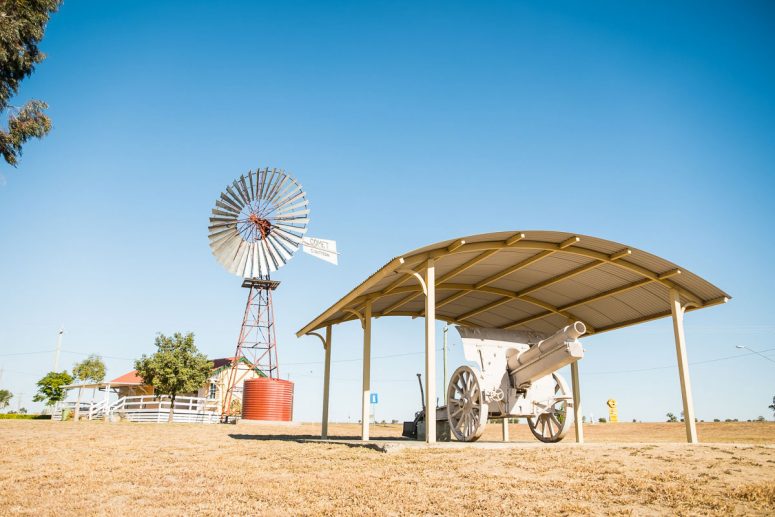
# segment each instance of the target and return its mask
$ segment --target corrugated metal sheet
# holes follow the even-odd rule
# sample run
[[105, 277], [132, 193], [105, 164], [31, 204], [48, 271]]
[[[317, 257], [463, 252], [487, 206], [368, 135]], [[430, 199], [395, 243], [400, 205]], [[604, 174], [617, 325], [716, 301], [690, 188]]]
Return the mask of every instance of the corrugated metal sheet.
[[[668, 293], [670, 288], [678, 288], [683, 301], [692, 303], [691, 310], [727, 301], [729, 295], [702, 278], [662, 258], [613, 241], [565, 232], [525, 231], [483, 234], [445, 241], [415, 250], [392, 260], [299, 331], [297, 335], [356, 318], [345, 309], [360, 311], [370, 298], [374, 317], [394, 315], [423, 316], [425, 299], [417, 279], [402, 270], [411, 265], [421, 274], [429, 257], [435, 261], [437, 283], [455, 288], [437, 290], [437, 302], [441, 303], [447, 298], [454, 300], [437, 308], [437, 317], [450, 322], [474, 326], [505, 327], [551, 333], [572, 318], [579, 318], [596, 331], [609, 330], [669, 314]], [[569, 274], [586, 265], [595, 267], [573, 275]], [[525, 265], [524, 261], [541, 256], [540, 260]], [[659, 276], [677, 270], [681, 273]]]

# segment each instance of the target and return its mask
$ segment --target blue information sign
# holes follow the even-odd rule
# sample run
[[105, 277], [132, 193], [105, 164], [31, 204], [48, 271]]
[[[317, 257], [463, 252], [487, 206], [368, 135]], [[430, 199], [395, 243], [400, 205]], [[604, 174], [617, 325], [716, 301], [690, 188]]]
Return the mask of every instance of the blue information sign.
[[371, 393], [370, 396], [370, 403], [373, 404], [377, 404], [378, 402], [378, 394], [376, 393]]

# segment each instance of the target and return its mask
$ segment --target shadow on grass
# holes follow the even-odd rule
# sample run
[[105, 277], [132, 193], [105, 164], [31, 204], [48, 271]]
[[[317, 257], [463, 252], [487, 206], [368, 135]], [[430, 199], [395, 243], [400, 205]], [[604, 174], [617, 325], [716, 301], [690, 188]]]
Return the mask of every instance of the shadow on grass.
[[[319, 442], [334, 441], [344, 441], [361, 442], [360, 437], [351, 435], [329, 436], [327, 440], [322, 440], [320, 435], [300, 434], [229, 434], [228, 436], [233, 439], [242, 440], [273, 441], [291, 441], [300, 442], [315, 441]], [[403, 437], [389, 436], [391, 437], [370, 437], [370, 441], [398, 441], [405, 442], [414, 441]]]

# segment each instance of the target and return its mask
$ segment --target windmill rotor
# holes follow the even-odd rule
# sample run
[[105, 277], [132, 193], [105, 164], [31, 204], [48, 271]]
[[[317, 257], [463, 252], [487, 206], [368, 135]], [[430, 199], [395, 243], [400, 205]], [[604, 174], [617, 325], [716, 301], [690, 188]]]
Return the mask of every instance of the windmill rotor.
[[208, 238], [213, 255], [228, 271], [244, 278], [265, 278], [288, 262], [303, 242], [309, 221], [309, 207], [306, 194], [299, 183], [282, 169], [265, 168], [249, 172], [236, 180], [220, 194], [211, 213]]

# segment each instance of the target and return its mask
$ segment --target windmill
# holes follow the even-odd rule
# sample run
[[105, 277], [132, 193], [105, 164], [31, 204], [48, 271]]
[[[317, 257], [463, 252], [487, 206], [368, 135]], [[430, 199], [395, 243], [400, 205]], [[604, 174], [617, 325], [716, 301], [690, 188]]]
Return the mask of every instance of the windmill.
[[228, 419], [235, 390], [240, 382], [240, 363], [247, 363], [247, 371], [241, 369], [242, 377], [252, 370], [271, 380], [280, 378], [276, 343], [272, 292], [281, 284], [269, 276], [288, 262], [300, 247], [307, 253], [334, 264], [339, 263], [335, 241], [305, 237], [309, 220], [309, 203], [302, 186], [291, 176], [281, 169], [263, 168], [241, 176], [225, 189], [216, 201], [210, 217], [209, 236], [210, 247], [214, 256], [228, 271], [243, 278], [242, 287], [249, 290], [240, 333], [223, 399], [222, 416]]

